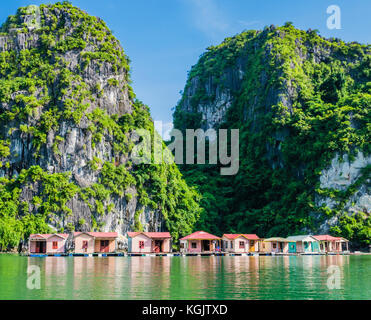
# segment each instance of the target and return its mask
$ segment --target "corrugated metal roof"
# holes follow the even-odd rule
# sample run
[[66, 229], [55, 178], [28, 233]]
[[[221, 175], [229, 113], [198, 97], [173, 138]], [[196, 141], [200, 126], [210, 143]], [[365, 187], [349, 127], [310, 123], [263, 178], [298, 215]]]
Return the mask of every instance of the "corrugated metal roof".
[[285, 238], [279, 237], [273, 237], [271, 238], [265, 239], [264, 242], [288, 242], [290, 241]]
[[298, 235], [296, 236], [290, 236], [286, 238], [287, 240], [292, 241], [319, 241], [312, 236], [310, 235]]

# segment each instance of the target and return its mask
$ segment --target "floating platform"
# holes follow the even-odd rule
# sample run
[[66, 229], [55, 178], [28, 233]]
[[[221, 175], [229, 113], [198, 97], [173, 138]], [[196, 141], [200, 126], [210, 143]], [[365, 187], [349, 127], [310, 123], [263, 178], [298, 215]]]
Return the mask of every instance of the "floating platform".
[[176, 252], [172, 253], [131, 253], [116, 252], [112, 253], [67, 253], [45, 254], [37, 253], [25, 254], [21, 254], [30, 257], [91, 257], [123, 257], [127, 256], [132, 257], [165, 257], [184, 256], [226, 256], [304, 256], [309, 255], [313, 256], [332, 255], [334, 256], [339, 255], [348, 255], [356, 253], [344, 252], [327, 252], [329, 253], [320, 252], [291, 253], [257, 252], [242, 253], [222, 252], [217, 252], [185, 253]]

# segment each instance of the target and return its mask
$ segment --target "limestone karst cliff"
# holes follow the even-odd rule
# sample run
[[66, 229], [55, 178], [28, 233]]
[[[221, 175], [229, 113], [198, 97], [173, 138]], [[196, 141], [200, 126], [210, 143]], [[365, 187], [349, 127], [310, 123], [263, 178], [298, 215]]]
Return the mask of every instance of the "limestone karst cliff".
[[190, 232], [200, 212], [197, 193], [187, 186], [175, 165], [135, 165], [131, 160], [131, 153], [135, 144], [132, 139], [133, 131], [140, 127], [155, 132], [148, 108], [136, 99], [130, 84], [129, 69], [129, 60], [118, 41], [100, 18], [91, 16], [68, 3], [49, 5], [22, 7], [2, 25], [0, 36], [0, 211], [0, 250], [17, 246], [22, 239], [26, 239], [30, 233], [59, 231], [116, 231], [123, 235], [129, 230], [170, 231], [175, 239], [180, 235]]
[[174, 127], [183, 130], [187, 128], [240, 128], [240, 170], [235, 177], [220, 177], [216, 166], [183, 166], [182, 171], [189, 183], [196, 186], [203, 195], [202, 205], [205, 209], [198, 226], [213, 232], [255, 232], [264, 237], [303, 233], [330, 233], [351, 239], [354, 247], [366, 245], [371, 241], [370, 164], [371, 50], [370, 46], [356, 43], [346, 43], [339, 39], [326, 39], [318, 35], [315, 30], [301, 31], [288, 23], [282, 27], [270, 26], [261, 31], [250, 30], [226, 39], [219, 45], [208, 48], [191, 70], [181, 99], [174, 111]]

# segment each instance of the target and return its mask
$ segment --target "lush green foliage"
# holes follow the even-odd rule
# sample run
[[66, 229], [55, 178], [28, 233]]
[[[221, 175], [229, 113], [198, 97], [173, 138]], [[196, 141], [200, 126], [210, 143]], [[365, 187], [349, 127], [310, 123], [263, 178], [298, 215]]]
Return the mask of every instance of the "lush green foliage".
[[[130, 84], [129, 71], [129, 61], [118, 41], [102, 20], [91, 16], [67, 2], [50, 5], [32, 6], [19, 9], [16, 15], [9, 17], [0, 29], [5, 45], [0, 54], [0, 124], [4, 129], [0, 138], [0, 167], [6, 176], [0, 179], [0, 251], [17, 247], [21, 240], [26, 240], [30, 233], [55, 231], [50, 226], [61, 232], [79, 230], [90, 226], [92, 231], [102, 229], [102, 216], [114, 210], [117, 203], [127, 205], [131, 200], [136, 210], [132, 229], [142, 230], [141, 218], [144, 213], [153, 215], [153, 220], [164, 221], [164, 227], [170, 231], [175, 239], [190, 232], [200, 213], [198, 194], [187, 186], [175, 165], [133, 165], [128, 159], [134, 145], [129, 139], [135, 129], [144, 128], [155, 134], [148, 107], [136, 99]], [[99, 178], [94, 184], [82, 187], [68, 172], [50, 173], [44, 156], [51, 153], [58, 160], [62, 158], [60, 148], [68, 135], [61, 128], [62, 123], [69, 128], [78, 128], [91, 138], [91, 146], [84, 145], [83, 150], [89, 149], [96, 151], [98, 144], [110, 144], [111, 155], [105, 155], [95, 152], [83, 169], [94, 173]], [[107, 90], [115, 90], [129, 97], [127, 114], [110, 114], [98, 99], [106, 98]], [[10, 149], [14, 140], [28, 141], [35, 165], [28, 167], [18, 161], [21, 156]], [[86, 204], [91, 212], [91, 217], [80, 218], [76, 223], [65, 223], [65, 219], [76, 213], [71, 210], [71, 202], [79, 200]], [[40, 25], [34, 20], [31, 24], [22, 22], [38, 8], [41, 16]], [[22, 48], [14, 47], [14, 34], [22, 34], [26, 40]], [[107, 83], [102, 85], [102, 81], [88, 81], [91, 75], [108, 74]]]
[[[332, 209], [315, 207], [315, 195], [319, 188], [319, 175], [336, 153], [348, 153], [352, 158], [359, 149], [366, 154], [370, 153], [371, 58], [369, 46], [353, 43], [347, 44], [338, 39], [325, 39], [313, 32], [297, 30], [289, 23], [278, 28], [266, 28], [263, 32], [248, 31], [228, 39], [218, 46], [210, 47], [191, 70], [183, 95], [174, 113], [174, 126], [179, 129], [204, 127], [198, 106], [214, 102], [216, 90], [228, 90], [234, 98], [233, 104], [228, 110], [224, 123], [219, 124], [221, 128], [240, 128], [240, 171], [235, 177], [220, 177], [217, 166], [185, 166], [181, 167], [188, 183], [197, 187], [203, 196], [202, 205], [205, 210], [199, 221], [198, 227], [219, 234], [223, 232], [256, 233], [261, 237], [282, 236], [299, 233], [305, 230], [315, 232], [321, 221], [315, 213], [327, 213], [321, 216], [336, 215], [341, 216], [339, 227], [331, 229], [334, 234], [348, 237], [358, 243], [370, 243], [370, 213], [349, 216], [344, 210], [345, 201], [356, 187], [352, 186], [345, 192], [346, 197], [339, 201], [343, 206]], [[241, 64], [245, 73], [240, 89], [236, 88], [230, 79], [230, 70], [236, 69]], [[196, 93], [189, 98], [187, 90], [196, 83]], [[358, 182], [365, 181], [371, 174], [366, 170]], [[189, 102], [194, 112], [185, 111], [183, 105]]]

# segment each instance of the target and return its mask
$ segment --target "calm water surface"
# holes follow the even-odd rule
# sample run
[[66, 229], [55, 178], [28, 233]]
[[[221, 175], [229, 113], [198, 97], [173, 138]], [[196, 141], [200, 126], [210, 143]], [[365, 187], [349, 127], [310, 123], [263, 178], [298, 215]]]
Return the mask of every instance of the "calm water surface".
[[[51, 257], [43, 258], [25, 257], [1, 254], [0, 259], [0, 299], [371, 299], [371, 256], [306, 256], [216, 257]], [[40, 266], [41, 289], [27, 290], [27, 268], [31, 265]], [[338, 266], [340, 273], [340, 289], [328, 289], [327, 284], [329, 275], [327, 272], [330, 265]]]

